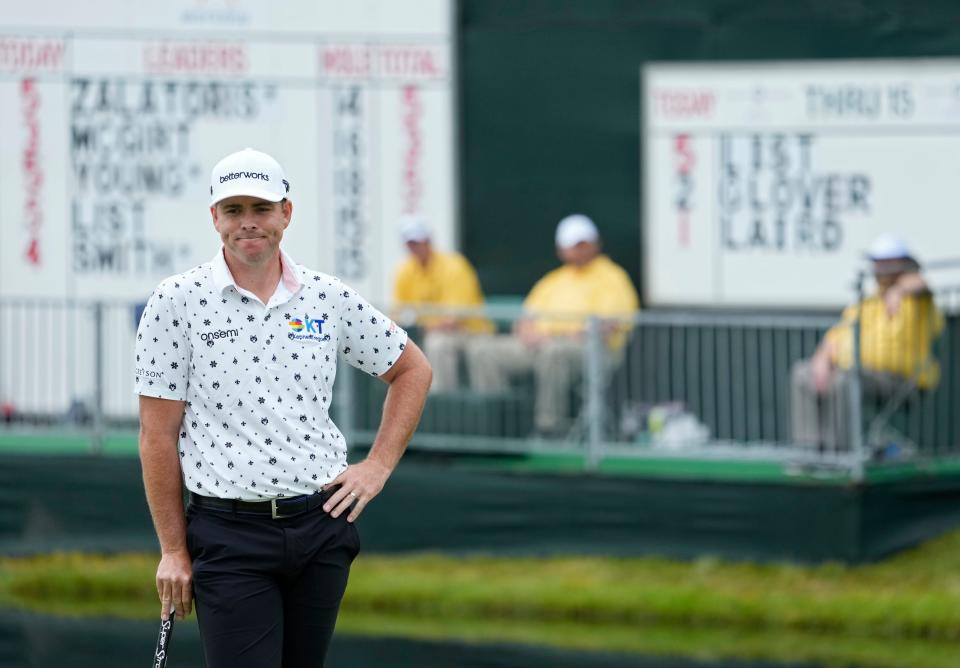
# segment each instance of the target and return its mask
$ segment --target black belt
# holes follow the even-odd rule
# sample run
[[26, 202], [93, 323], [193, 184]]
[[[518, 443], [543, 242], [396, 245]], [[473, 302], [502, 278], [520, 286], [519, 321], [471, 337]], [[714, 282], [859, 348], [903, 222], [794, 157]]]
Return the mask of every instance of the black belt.
[[294, 497], [284, 497], [261, 501], [247, 501], [203, 496], [190, 492], [190, 503], [195, 506], [225, 512], [266, 516], [276, 519], [296, 516], [313, 510], [321, 506], [340, 487], [338, 486], [310, 495], [302, 495]]

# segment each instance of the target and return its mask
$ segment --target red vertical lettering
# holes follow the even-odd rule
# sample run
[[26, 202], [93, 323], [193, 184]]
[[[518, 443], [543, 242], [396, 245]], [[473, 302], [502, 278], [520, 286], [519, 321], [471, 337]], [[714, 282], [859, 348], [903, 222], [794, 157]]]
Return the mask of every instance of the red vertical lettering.
[[25, 251], [25, 257], [29, 263], [39, 266], [41, 262], [40, 233], [43, 221], [43, 214], [41, 202], [41, 193], [44, 176], [39, 156], [40, 148], [40, 124], [39, 120], [40, 98], [35, 79], [28, 78], [21, 81], [21, 103], [26, 139], [22, 159], [23, 176], [25, 197], [24, 204], [24, 222], [27, 232], [27, 245]]
[[677, 240], [681, 248], [687, 248], [690, 244], [690, 219], [691, 199], [693, 188], [693, 177], [692, 173], [695, 162], [695, 157], [689, 135], [680, 134], [675, 137], [674, 153], [678, 184], [679, 186], [676, 203], [677, 215]]
[[418, 88], [412, 85], [404, 86], [403, 93], [404, 113], [403, 124], [407, 140], [407, 148], [404, 158], [403, 180], [404, 190], [404, 213], [415, 213], [420, 212], [422, 192], [423, 191], [421, 171], [422, 141], [421, 125], [423, 110]]

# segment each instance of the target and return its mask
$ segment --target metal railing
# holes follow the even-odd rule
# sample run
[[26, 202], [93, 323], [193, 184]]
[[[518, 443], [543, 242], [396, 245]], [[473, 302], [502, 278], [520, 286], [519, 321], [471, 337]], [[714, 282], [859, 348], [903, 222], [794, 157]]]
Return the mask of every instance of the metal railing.
[[[456, 451], [515, 452], [583, 452], [589, 467], [609, 455], [808, 458], [838, 459], [837, 453], [816, 453], [794, 447], [790, 440], [789, 413], [790, 372], [794, 363], [812, 354], [834, 317], [644, 311], [627, 320], [591, 318], [581, 338], [579, 365], [563, 395], [564, 428], [550, 432], [538, 428], [541, 396], [537, 389], [543, 375], [537, 368], [537, 347], [527, 350], [531, 360], [512, 373], [509, 386], [498, 392], [480, 392], [472, 380], [471, 345], [485, 346], [486, 335], [466, 335], [458, 389], [431, 394], [415, 440], [416, 446]], [[384, 386], [361, 378], [355, 380], [358, 399], [353, 420], [359, 440], [370, 440], [379, 422]], [[500, 338], [507, 338], [521, 312], [500, 310], [486, 313], [496, 324]], [[497, 363], [487, 355], [480, 363]], [[611, 345], [611, 333], [621, 341]], [[422, 342], [422, 333], [412, 332]]]
[[[864, 395], [861, 418], [850, 424], [851, 441], [837, 446], [796, 442], [791, 431], [791, 375], [796, 364], [811, 356], [837, 318], [808, 315], [771, 315], [694, 312], [642, 311], [626, 321], [592, 318], [572, 349], [555, 358], [571, 367], [551, 381], [542, 353], [532, 346], [520, 362], [498, 357], [497, 349], [476, 355], [491, 339], [506, 340], [521, 314], [518, 307], [490, 308], [485, 313], [500, 334], [467, 334], [456, 361], [459, 378], [455, 387], [431, 394], [412, 447], [458, 452], [509, 453], [579, 453], [589, 469], [610, 456], [762, 459], [845, 467], [855, 479], [869, 462], [960, 455], [960, 418], [956, 410], [960, 381], [956, 344], [960, 343], [960, 290], [942, 289], [935, 294], [946, 323], [932, 350], [941, 370], [937, 384], [908, 392], [894, 402], [877, 403]], [[54, 427], [89, 433], [93, 451], [101, 448], [106, 430], [137, 427], [137, 401], [133, 391], [133, 352], [139, 308], [126, 303], [7, 299], [0, 301], [0, 402], [7, 427]], [[353, 443], [371, 443], [381, 417], [384, 383], [341, 365], [332, 416]], [[494, 390], [478, 387], [475, 376], [501, 361], [508, 366], [508, 383]], [[543, 421], [545, 400], [555, 421], [545, 430]], [[545, 382], [555, 384], [546, 400], [542, 391]], [[413, 327], [411, 333], [422, 344], [425, 337]]]
[[52, 299], [5, 299], [0, 302], [0, 415], [7, 427], [62, 427], [89, 432], [93, 449], [97, 451], [102, 447], [106, 428], [123, 426], [131, 428], [137, 424], [137, 402], [133, 393], [132, 352], [139, 309], [124, 303], [92, 302]]

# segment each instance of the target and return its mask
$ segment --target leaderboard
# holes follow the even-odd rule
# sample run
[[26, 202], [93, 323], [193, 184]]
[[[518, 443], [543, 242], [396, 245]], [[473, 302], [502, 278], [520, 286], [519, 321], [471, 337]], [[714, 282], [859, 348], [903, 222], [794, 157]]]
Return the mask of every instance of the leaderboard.
[[430, 220], [439, 241], [452, 244], [454, 211], [451, 41], [446, 2], [426, 2], [424, 14], [400, 34], [382, 17], [397, 9], [384, 0], [337, 13], [331, 3], [307, 3], [302, 24], [255, 26], [258, 8], [238, 2], [174, 2], [172, 13], [155, 20], [175, 22], [177, 30], [159, 30], [140, 18], [126, 28], [77, 17], [74, 27], [57, 27], [58, 16], [22, 18], [27, 27], [0, 28], [0, 220], [5, 241], [0, 250], [0, 295], [105, 298], [138, 302], [164, 277], [209, 260], [219, 245], [207, 210], [209, 169], [221, 156], [249, 146], [274, 154], [288, 172], [295, 209], [285, 246], [298, 262], [337, 274], [379, 303], [388, 299], [390, 278], [403, 251], [394, 226], [403, 213], [421, 213]]

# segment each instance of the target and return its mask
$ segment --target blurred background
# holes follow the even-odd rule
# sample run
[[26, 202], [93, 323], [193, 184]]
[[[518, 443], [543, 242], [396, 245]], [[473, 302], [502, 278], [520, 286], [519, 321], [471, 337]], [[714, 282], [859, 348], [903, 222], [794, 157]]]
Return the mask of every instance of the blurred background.
[[[154, 536], [140, 481], [132, 347], [142, 308], [160, 279], [209, 260], [220, 247], [206, 208], [210, 167], [223, 155], [249, 146], [271, 153], [285, 168], [296, 210], [283, 247], [301, 264], [340, 276], [421, 340], [439, 375], [404, 462], [360, 523], [365, 550], [355, 567], [331, 664], [363, 666], [957, 666], [956, 528], [960, 522], [960, 229], [951, 220], [960, 206], [960, 15], [956, 3], [547, 0], [367, 0], [363, 2], [211, 0], [76, 3], [36, 0], [2, 7], [0, 27], [0, 567], [0, 663], [11, 666], [100, 665], [107, 649], [125, 666], [152, 647]], [[359, 458], [377, 431], [385, 386], [341, 364], [332, 416]], [[179, 625], [171, 665], [202, 665], [196, 627]]]

